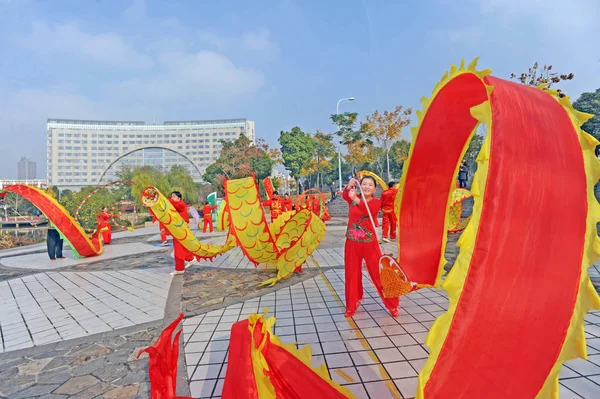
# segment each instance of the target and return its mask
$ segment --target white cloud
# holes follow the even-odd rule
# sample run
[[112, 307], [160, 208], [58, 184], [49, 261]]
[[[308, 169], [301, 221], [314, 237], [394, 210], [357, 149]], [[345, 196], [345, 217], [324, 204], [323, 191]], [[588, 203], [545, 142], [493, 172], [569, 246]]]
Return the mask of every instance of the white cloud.
[[131, 80], [118, 85], [117, 90], [124, 95], [156, 101], [188, 101], [229, 103], [239, 101], [242, 97], [246, 98], [256, 93], [264, 85], [264, 76], [259, 72], [253, 69], [236, 66], [233, 62], [221, 54], [211, 51], [201, 51], [193, 54], [179, 53], [175, 52], [162, 54], [159, 58], [160, 65], [164, 68], [165, 72], [152, 78]]
[[271, 61], [277, 55], [278, 47], [271, 34], [270, 30], [264, 27], [260, 27], [256, 29], [244, 32], [239, 36], [234, 37], [222, 35], [210, 29], [201, 29], [197, 34], [198, 42], [220, 52], [233, 52], [231, 53], [241, 52], [248, 53], [255, 57], [262, 58]]
[[274, 41], [271, 36], [271, 32], [267, 29], [262, 27], [255, 31], [247, 32], [243, 33], [241, 39], [243, 47], [247, 50], [254, 53], [262, 54], [268, 56], [274, 56], [277, 51], [277, 47]]
[[147, 68], [152, 66], [153, 62], [150, 57], [137, 51], [121, 36], [115, 33], [109, 33], [90, 34], [81, 30], [78, 23], [60, 24], [50, 25], [44, 22], [37, 21], [33, 22], [31, 35], [24, 39], [24, 43], [38, 53], [45, 55], [60, 53], [77, 56], [108, 65], [132, 68]]
[[232, 40], [209, 29], [203, 29], [198, 32], [198, 41], [202, 44], [206, 45], [219, 51], [225, 51], [231, 44]]

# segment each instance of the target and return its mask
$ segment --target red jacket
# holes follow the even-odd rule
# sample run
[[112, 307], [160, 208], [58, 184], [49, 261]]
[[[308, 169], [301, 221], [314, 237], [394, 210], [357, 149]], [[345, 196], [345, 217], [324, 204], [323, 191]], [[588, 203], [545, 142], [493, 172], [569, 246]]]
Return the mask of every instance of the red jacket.
[[172, 199], [168, 199], [186, 223], [189, 223], [189, 215], [186, 204], [183, 200], [175, 201]]
[[208, 219], [212, 219], [212, 210], [217, 209], [217, 206], [205, 205], [203, 208], [202, 213], [203, 211], [203, 219], [207, 220]]
[[[346, 187], [342, 194], [343, 198], [349, 203], [349, 219], [346, 234], [346, 238], [351, 241], [364, 243], [369, 242], [377, 243], [377, 237], [369, 216], [365, 202], [361, 199], [357, 206], [349, 196], [349, 191]], [[377, 227], [378, 225], [377, 215], [381, 207], [381, 203], [379, 199], [373, 197], [368, 203], [369, 210], [373, 218], [373, 222]]]
[[283, 199], [279, 198], [277, 199], [272, 199], [261, 202], [263, 206], [269, 206], [271, 214], [271, 219], [275, 219], [280, 215], [282, 214], [285, 208], [284, 202]]
[[394, 211], [394, 204], [395, 198], [398, 192], [398, 189], [390, 188], [389, 189], [384, 191], [381, 196], [381, 204], [382, 212], [385, 213], [390, 213]]
[[291, 211], [293, 210], [293, 203], [291, 198], [286, 199], [288, 200], [284, 199], [283, 198], [284, 209], [283, 207], [284, 212]]

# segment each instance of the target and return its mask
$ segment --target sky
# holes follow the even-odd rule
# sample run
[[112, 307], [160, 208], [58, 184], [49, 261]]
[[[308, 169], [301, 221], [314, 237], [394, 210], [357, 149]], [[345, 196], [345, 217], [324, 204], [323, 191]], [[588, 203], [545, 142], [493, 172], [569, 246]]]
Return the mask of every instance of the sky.
[[480, 56], [479, 68], [493, 70], [493, 76], [509, 79], [511, 73], [523, 73], [535, 62], [551, 64], [558, 73], [575, 73], [575, 79], [560, 86], [574, 100], [582, 93], [600, 88], [600, 1], [596, 0], [355, 0], [333, 1], [305, 0], [228, 0], [223, 2], [202, 0], [0, 0], [0, 178], [16, 178], [19, 157], [25, 156], [38, 163], [38, 176], [45, 172], [45, 123], [48, 118], [155, 121], [245, 118], [256, 121], [256, 135], [276, 147], [280, 132], [298, 126], [307, 132], [334, 131], [329, 118], [341, 98], [353, 96], [357, 100], [340, 104], [340, 112], [358, 112], [360, 118], [377, 110], [391, 110], [397, 105], [421, 109], [420, 97], [428, 96], [449, 65]]

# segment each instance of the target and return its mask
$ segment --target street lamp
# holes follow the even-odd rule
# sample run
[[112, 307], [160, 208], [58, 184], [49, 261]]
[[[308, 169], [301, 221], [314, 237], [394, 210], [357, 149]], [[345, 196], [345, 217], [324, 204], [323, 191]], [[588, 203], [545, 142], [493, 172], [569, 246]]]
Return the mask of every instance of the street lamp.
[[[341, 193], [342, 189], [342, 181], [341, 160], [341, 139], [342, 138], [338, 137], [338, 157], [339, 179], [339, 190]], [[342, 101], [346, 100], [350, 101], [354, 101], [355, 99], [354, 97], [350, 97], [348, 98], [344, 98], [340, 99], [337, 103], [336, 110], [336, 116], [339, 115], [339, 106]]]

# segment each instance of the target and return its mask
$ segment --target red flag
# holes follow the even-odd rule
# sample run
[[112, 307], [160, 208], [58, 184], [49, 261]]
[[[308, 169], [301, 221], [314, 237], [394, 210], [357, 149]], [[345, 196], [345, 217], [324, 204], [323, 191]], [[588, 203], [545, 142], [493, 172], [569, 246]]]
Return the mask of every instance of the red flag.
[[311, 349], [305, 346], [301, 350], [297, 350], [293, 344], [285, 345], [280, 342], [279, 338], [271, 333], [271, 328], [275, 322], [274, 318], [264, 319], [262, 315], [255, 314], [250, 316], [248, 320], [240, 321], [232, 326], [228, 359], [228, 365], [221, 399], [252, 399], [279, 398], [342, 399], [355, 398], [349, 390], [330, 380], [324, 363], [319, 369], [310, 367], [311, 357]]
[[178, 331], [172, 341], [173, 333], [184, 316], [182, 312], [179, 317], [164, 330], [154, 345], [142, 350], [138, 354], [138, 358], [143, 352], [147, 352], [150, 358], [149, 363], [149, 371], [151, 399], [192, 399], [188, 397], [176, 397], [176, 390], [177, 368], [178, 359], [179, 337], [182, 331]]
[[267, 178], [263, 179], [263, 184], [265, 188], [268, 199], [271, 199], [273, 196], [274, 189], [272, 183], [270, 179], [270, 177], [265, 177]]

